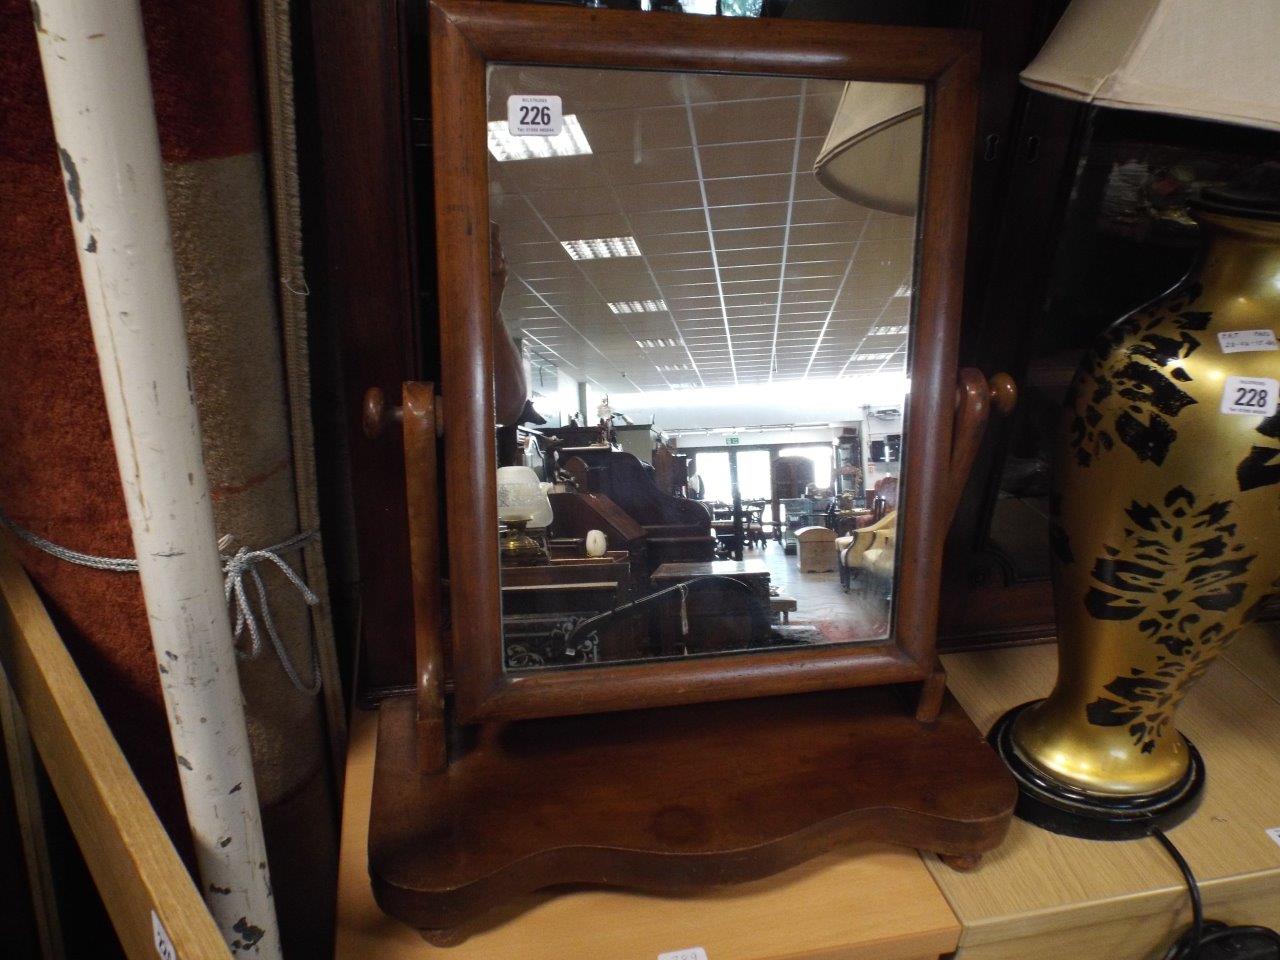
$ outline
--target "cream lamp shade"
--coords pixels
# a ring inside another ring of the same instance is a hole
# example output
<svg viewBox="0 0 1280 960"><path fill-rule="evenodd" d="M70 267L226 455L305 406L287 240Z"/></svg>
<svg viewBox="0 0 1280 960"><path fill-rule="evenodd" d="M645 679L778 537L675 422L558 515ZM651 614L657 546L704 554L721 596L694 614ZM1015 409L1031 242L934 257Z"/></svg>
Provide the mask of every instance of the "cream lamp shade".
<svg viewBox="0 0 1280 960"><path fill-rule="evenodd" d="M1036 59L1020 74L1025 85L1040 91L1101 106L1178 115L1280 130L1280 0L1073 0Z"/></svg>
<svg viewBox="0 0 1280 960"><path fill-rule="evenodd" d="M918 85L853 81L846 84L825 141L814 163L814 175L823 186L838 196L876 210L906 215L915 214L918 201L923 130L924 89Z"/></svg>

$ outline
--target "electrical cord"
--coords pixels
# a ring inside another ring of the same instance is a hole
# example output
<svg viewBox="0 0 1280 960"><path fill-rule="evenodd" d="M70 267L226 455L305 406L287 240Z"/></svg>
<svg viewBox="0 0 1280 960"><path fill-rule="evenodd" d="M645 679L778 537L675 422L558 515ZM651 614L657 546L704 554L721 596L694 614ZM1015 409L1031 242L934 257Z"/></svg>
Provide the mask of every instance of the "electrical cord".
<svg viewBox="0 0 1280 960"><path fill-rule="evenodd" d="M1166 850L1178 868L1187 886L1192 908L1192 926L1181 935L1162 956L1161 960L1209 960L1219 958L1239 957L1243 960L1280 960L1280 934L1266 927L1254 925L1232 926L1217 920L1205 920L1202 897L1198 883L1188 863L1179 850L1162 830L1156 829L1152 835ZM1206 951L1210 947L1218 948Z"/></svg>

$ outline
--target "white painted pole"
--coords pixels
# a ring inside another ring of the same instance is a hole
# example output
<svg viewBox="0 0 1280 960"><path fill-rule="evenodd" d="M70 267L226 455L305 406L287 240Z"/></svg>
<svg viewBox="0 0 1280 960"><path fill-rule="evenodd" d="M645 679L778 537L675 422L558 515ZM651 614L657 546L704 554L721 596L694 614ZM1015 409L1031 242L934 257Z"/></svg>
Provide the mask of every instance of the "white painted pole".
<svg viewBox="0 0 1280 960"><path fill-rule="evenodd" d="M196 846L202 891L233 953L275 960L281 956L236 663L202 451L165 198L160 151L138 0L39 0L32 7L113 438L188 817Z"/></svg>

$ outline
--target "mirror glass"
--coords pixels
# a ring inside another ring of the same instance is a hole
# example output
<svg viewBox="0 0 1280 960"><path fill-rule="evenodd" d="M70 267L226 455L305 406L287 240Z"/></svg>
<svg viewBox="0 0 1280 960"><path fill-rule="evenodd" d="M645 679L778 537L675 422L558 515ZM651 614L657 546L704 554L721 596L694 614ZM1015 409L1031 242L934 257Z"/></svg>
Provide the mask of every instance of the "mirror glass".
<svg viewBox="0 0 1280 960"><path fill-rule="evenodd" d="M885 640L892 624L899 507L909 509L910 493L901 492L923 130L923 86L773 77L493 65L488 72L488 138L498 505L505 668L526 671Z"/></svg>

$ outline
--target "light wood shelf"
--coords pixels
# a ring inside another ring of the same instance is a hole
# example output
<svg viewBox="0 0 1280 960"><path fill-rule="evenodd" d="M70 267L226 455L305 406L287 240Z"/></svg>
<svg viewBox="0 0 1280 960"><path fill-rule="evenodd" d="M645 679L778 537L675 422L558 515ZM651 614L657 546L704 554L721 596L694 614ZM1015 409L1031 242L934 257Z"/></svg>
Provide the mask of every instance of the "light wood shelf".
<svg viewBox="0 0 1280 960"><path fill-rule="evenodd" d="M925 861L963 925L957 960L1009 960L1058 955L1104 957L1108 960L1143 960L1159 953L1189 922L1188 896L1176 867L1154 839L1110 844L1055 836L1016 820L1006 841L973 873L959 875L929 856ZM1193 817L1169 833L1201 881L1208 916L1228 922L1280 926L1280 847L1264 831L1280 825L1280 652L1280 631L1271 626L1247 629L1190 694L1177 715L1179 728L1196 743L1207 761L1208 779L1204 799ZM1005 709L1048 692L1056 671L1056 648L1053 644L944 656L952 691L980 729L986 730Z"/></svg>
<svg viewBox="0 0 1280 960"><path fill-rule="evenodd" d="M702 945L711 960L932 960L956 949L956 960L1027 960L1051 955L1145 960L1158 953L1190 922L1185 887L1166 853L1152 840L1112 844L1057 837L1015 820L1008 839L972 873L958 874L935 859L884 846L862 845L842 850L768 880L694 896L666 897L586 889L525 898L493 917L458 947L435 948L376 908L369 886L365 854L376 714L359 714L352 726L343 828L336 960L377 956L383 960L564 960L655 960L661 952ZM1200 746L1210 771L1206 796L1196 816L1170 833L1201 879L1209 916L1227 921L1280 927L1280 847L1264 833L1280 821L1280 627L1248 629L1192 692L1179 714L1180 727ZM1051 644L945 656L951 688L981 729L986 729L1005 708L1046 693L1055 677L1055 647Z"/></svg>

